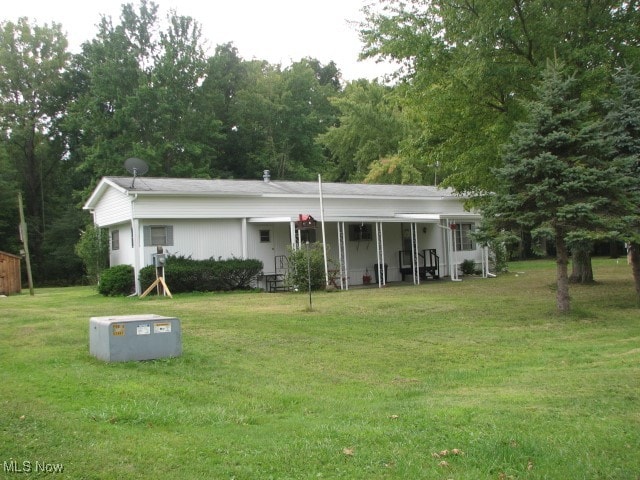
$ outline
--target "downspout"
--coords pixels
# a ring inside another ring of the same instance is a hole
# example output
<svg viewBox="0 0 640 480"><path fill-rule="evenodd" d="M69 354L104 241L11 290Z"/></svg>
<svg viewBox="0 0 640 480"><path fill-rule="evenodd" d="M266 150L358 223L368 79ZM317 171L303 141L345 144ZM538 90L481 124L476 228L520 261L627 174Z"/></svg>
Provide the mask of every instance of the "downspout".
<svg viewBox="0 0 640 480"><path fill-rule="evenodd" d="M248 245L247 222L247 218L245 217L243 218L242 219L241 229L242 245L242 259L247 259L248 255Z"/></svg>
<svg viewBox="0 0 640 480"><path fill-rule="evenodd" d="M321 222L322 228L323 250L324 265L325 275L325 288L329 286L328 262L327 257L326 233L324 217L323 197L321 176L322 175L318 174L319 194L320 206Z"/></svg>

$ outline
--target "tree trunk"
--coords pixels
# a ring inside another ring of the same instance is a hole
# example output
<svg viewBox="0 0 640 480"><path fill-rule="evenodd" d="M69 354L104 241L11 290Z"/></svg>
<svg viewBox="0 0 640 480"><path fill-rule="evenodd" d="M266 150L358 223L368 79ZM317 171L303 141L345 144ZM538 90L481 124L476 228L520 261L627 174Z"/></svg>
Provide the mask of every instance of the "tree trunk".
<svg viewBox="0 0 640 480"><path fill-rule="evenodd" d="M556 231L556 253L557 275L557 307L559 312L565 314L569 313L570 309L569 282L568 275L568 253L567 248L561 233Z"/></svg>
<svg viewBox="0 0 640 480"><path fill-rule="evenodd" d="M635 284L635 288L638 296L640 299L640 244L636 243L631 243L629 247L629 257L632 269L633 276Z"/></svg>
<svg viewBox="0 0 640 480"><path fill-rule="evenodd" d="M572 249L572 272L569 279L570 283L575 283L586 284L594 282L593 272L591 260L590 250L579 248Z"/></svg>

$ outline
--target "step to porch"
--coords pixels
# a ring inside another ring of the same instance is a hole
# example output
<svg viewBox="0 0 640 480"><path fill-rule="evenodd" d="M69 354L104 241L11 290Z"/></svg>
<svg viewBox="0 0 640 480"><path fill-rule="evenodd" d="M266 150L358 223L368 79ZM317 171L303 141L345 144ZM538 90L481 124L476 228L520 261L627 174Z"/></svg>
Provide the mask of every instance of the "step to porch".
<svg viewBox="0 0 640 480"><path fill-rule="evenodd" d="M264 276L265 282L266 291L271 293L276 292L283 292L291 290L289 286L285 283L285 274L269 274Z"/></svg>

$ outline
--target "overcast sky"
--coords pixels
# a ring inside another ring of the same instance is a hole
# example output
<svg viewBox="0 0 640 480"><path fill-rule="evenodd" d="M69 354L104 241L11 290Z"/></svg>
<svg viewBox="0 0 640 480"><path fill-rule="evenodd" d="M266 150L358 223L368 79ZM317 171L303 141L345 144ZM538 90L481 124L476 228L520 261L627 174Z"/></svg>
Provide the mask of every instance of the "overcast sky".
<svg viewBox="0 0 640 480"><path fill-rule="evenodd" d="M372 0L154 0L160 7L159 18L164 19L171 9L175 9L178 15L191 16L201 24L203 40L210 46L208 54L212 55L216 45L232 41L242 57L247 60L254 58L267 60L271 63L285 66L304 57L318 58L324 65L333 60L341 71L345 80L364 78L372 79L394 70L388 65L376 64L372 61L358 62L357 58L362 48L356 27L352 23L362 19L361 8ZM60 23L67 35L72 52L78 52L80 43L94 38L101 13L112 17L118 23L122 3L133 3L137 6L138 1L110 0L4 0L0 12L0 19L14 21L23 16L40 25L53 22Z"/></svg>

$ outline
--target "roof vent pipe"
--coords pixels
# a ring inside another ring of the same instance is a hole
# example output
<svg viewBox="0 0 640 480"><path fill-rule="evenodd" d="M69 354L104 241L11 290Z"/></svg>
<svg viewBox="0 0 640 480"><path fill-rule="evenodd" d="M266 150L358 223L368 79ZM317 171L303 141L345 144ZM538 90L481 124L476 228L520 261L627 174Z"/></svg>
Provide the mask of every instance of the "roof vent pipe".
<svg viewBox="0 0 640 480"><path fill-rule="evenodd" d="M263 173L263 179L265 183L271 182L270 181L270 171L268 170L264 170Z"/></svg>

